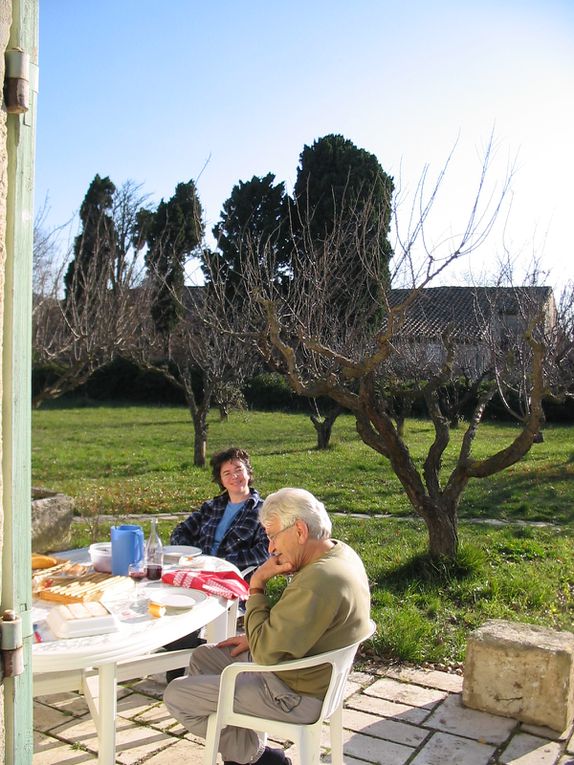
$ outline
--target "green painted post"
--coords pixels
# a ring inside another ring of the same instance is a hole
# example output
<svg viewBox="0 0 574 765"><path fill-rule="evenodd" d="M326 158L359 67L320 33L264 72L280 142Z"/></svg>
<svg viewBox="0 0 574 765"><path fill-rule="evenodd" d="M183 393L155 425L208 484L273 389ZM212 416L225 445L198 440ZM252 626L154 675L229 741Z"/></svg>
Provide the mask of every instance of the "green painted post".
<svg viewBox="0 0 574 765"><path fill-rule="evenodd" d="M7 114L8 174L2 368L2 457L4 532L2 555L2 609L13 609L22 619L24 643L24 673L14 678L4 678L5 765L31 765L33 756L31 644L32 638L31 611L31 471L30 466L31 444L31 363L32 269L35 133L38 48L38 0L12 0L12 22L9 49L19 48L29 55L31 64L28 112Z"/></svg>

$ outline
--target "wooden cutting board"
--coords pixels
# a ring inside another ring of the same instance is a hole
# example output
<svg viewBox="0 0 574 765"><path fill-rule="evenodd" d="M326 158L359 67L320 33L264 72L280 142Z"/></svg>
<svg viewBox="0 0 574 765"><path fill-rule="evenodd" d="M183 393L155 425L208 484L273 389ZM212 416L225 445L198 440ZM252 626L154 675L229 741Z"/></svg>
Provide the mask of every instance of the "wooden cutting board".
<svg viewBox="0 0 574 765"><path fill-rule="evenodd" d="M55 601L62 603L73 603L100 600L105 594L120 594L134 589L134 583L127 577L110 575L96 572L75 578L45 580L47 584L35 593L36 597L44 600Z"/></svg>

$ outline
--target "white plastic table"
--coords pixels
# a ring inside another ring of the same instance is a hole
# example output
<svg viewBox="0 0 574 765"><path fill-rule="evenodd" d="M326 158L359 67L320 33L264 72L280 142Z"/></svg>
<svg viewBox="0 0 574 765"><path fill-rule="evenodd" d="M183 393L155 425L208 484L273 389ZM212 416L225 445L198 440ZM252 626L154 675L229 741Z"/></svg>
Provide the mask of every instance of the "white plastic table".
<svg viewBox="0 0 574 765"><path fill-rule="evenodd" d="M77 690L84 694L95 723L99 744L98 765L112 765L115 761L115 720L117 709L117 682L140 677L182 665L189 655L189 650L158 653L152 653L167 643L205 627L207 642L216 642L234 634L237 615L237 601L211 596L206 597L189 610L169 610L160 618L153 618L147 611L146 591L159 588L169 590L170 586L156 581L138 585L140 596L134 603L132 596L121 595L117 598L104 601L120 620L120 631L99 635L62 639L51 639L45 621L48 610L59 604L34 600L32 614L40 634L49 637L44 642L34 643L32 651L34 696ZM79 562L87 561L87 549L57 554Z"/></svg>

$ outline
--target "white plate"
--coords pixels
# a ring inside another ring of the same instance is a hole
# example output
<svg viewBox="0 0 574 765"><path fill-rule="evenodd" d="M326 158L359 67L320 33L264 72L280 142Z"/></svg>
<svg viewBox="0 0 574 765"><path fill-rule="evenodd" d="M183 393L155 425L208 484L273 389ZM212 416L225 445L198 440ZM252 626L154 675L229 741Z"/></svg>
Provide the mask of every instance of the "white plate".
<svg viewBox="0 0 574 765"><path fill-rule="evenodd" d="M163 547L164 558L169 558L177 561L181 556L195 557L201 554L201 549L193 546L177 545L167 545Z"/></svg>
<svg viewBox="0 0 574 765"><path fill-rule="evenodd" d="M185 609L189 609L207 598L206 594L200 591L187 588L177 587L169 587L150 594L150 602L172 608Z"/></svg>
<svg viewBox="0 0 574 765"><path fill-rule="evenodd" d="M178 560L178 567L187 568L198 571L204 570L215 571L234 570L234 566L224 559L215 556L203 555L191 557L184 555Z"/></svg>

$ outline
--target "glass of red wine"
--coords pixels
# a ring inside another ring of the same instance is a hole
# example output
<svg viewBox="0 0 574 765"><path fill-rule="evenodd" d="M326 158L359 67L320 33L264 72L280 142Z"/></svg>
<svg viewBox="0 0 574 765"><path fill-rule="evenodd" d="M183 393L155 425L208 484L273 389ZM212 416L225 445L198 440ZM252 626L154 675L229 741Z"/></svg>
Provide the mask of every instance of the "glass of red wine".
<svg viewBox="0 0 574 765"><path fill-rule="evenodd" d="M139 584L142 583L146 576L146 568L144 560L129 564L128 571L129 577L133 580L136 587L136 599L138 599L140 594L140 588Z"/></svg>
<svg viewBox="0 0 574 765"><path fill-rule="evenodd" d="M149 563L148 561L146 569L146 575L149 581L161 580L162 572L163 568L161 564L157 563Z"/></svg>

